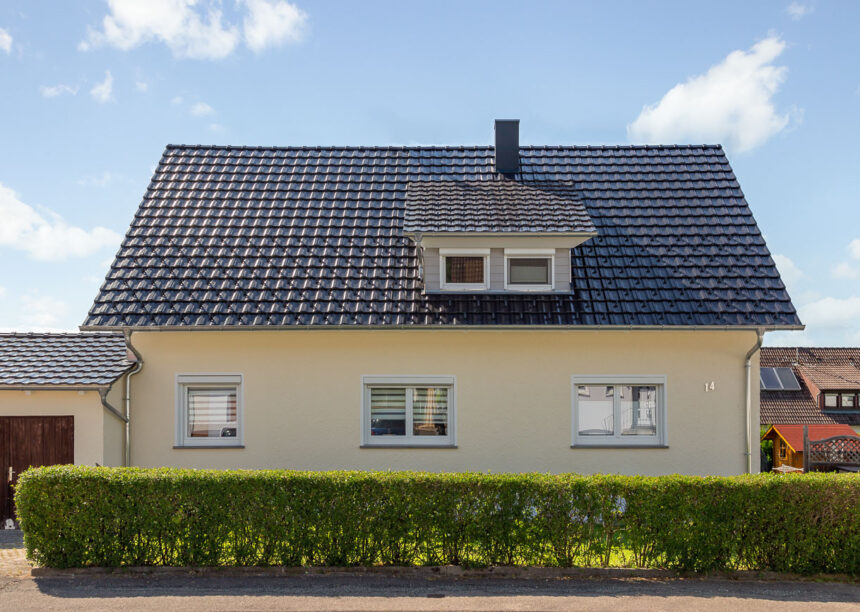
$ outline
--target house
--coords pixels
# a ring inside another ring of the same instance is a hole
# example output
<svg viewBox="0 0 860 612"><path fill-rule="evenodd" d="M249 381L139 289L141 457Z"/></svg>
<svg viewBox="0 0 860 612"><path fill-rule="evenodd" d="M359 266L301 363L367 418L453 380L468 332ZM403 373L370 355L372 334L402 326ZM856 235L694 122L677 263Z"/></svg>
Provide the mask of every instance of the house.
<svg viewBox="0 0 860 612"><path fill-rule="evenodd" d="M518 121L498 121L495 146L328 147L168 146L81 330L123 333L138 362L121 383L129 390L128 454L132 465L222 468L373 469L725 474L757 470L758 352L764 332L803 328L725 155L720 146L520 146Z"/></svg>
<svg viewBox="0 0 860 612"><path fill-rule="evenodd" d="M122 396L121 386L114 383L133 367L122 334L112 333L51 334L39 333L0 333L0 503L0 522L13 516L11 486L16 482L18 474L29 466L65 463L119 465L123 463L124 417L120 407Z"/></svg>
<svg viewBox="0 0 860 612"><path fill-rule="evenodd" d="M809 440L823 440L837 436L847 436L860 438L850 426L842 424L818 424L814 425L790 424L775 424L770 426L761 439L773 441L773 468L787 466L800 469L804 469L804 427L807 427Z"/></svg>
<svg viewBox="0 0 860 612"><path fill-rule="evenodd" d="M860 433L860 352L859 348L765 347L761 351L760 389L760 421L762 426L768 426L775 423L848 425Z"/></svg>

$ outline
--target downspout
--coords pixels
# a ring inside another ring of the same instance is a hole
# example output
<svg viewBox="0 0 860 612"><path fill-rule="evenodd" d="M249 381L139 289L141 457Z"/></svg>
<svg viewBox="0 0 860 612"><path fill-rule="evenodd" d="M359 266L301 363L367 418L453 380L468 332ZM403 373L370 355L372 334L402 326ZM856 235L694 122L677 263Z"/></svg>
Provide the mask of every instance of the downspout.
<svg viewBox="0 0 860 612"><path fill-rule="evenodd" d="M144 363L141 355L134 347L131 343L131 330L126 330L125 335L125 342L126 346L134 355L137 361L133 369L126 374L125 383L125 395L124 399L125 407L125 459L124 463L126 467L131 467L130 426L130 411L131 377L142 369Z"/></svg>
<svg viewBox="0 0 860 612"><path fill-rule="evenodd" d="M113 406L107 401L107 396L110 390L111 385L105 388L99 388L98 390L103 407L108 410L111 414L121 421L127 424L128 419Z"/></svg>
<svg viewBox="0 0 860 612"><path fill-rule="evenodd" d="M751 445L752 425L751 421L752 403L752 388L751 365L752 356L762 347L764 333L761 329L757 329L757 340L755 344L746 355L745 359L746 379L746 442L745 446L746 450L745 454L746 458L746 473L752 473L752 452Z"/></svg>

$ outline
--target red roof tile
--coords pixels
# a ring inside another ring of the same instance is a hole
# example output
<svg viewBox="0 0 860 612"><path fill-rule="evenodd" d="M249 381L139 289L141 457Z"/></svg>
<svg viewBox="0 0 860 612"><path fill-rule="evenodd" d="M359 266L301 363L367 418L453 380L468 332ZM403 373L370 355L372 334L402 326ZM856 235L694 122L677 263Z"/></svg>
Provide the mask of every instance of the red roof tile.
<svg viewBox="0 0 860 612"><path fill-rule="evenodd" d="M803 431L804 425L800 424L774 424L771 428L777 432L789 445L794 452L803 452ZM847 435L860 437L849 425L839 424L834 425L807 425L810 440L819 440L835 436Z"/></svg>

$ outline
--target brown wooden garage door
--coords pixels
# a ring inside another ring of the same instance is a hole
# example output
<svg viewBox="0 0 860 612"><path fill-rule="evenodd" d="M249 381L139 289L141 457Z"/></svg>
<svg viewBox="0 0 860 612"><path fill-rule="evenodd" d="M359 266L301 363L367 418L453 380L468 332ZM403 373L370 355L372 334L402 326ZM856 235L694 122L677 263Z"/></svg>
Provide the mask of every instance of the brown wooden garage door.
<svg viewBox="0 0 860 612"><path fill-rule="evenodd" d="M0 483L0 518L4 523L7 518L14 518L13 486L17 480L18 475L29 467L58 464L74 464L74 418L70 416L24 417L0 417Z"/></svg>

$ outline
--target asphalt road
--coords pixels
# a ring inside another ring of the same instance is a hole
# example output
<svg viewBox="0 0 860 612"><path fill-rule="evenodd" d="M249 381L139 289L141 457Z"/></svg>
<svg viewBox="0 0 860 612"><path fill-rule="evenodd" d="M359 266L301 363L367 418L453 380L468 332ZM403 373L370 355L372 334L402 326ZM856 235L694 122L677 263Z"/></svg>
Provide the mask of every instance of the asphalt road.
<svg viewBox="0 0 860 612"><path fill-rule="evenodd" d="M168 610L573 610L720 610L743 609L788 611L817 609L860 610L860 586L842 583L776 582L682 579L562 579L544 580L417 578L360 575L256 576L239 577L219 576L119 576L33 577L0 578L0 610L77 610L81 609Z"/></svg>

